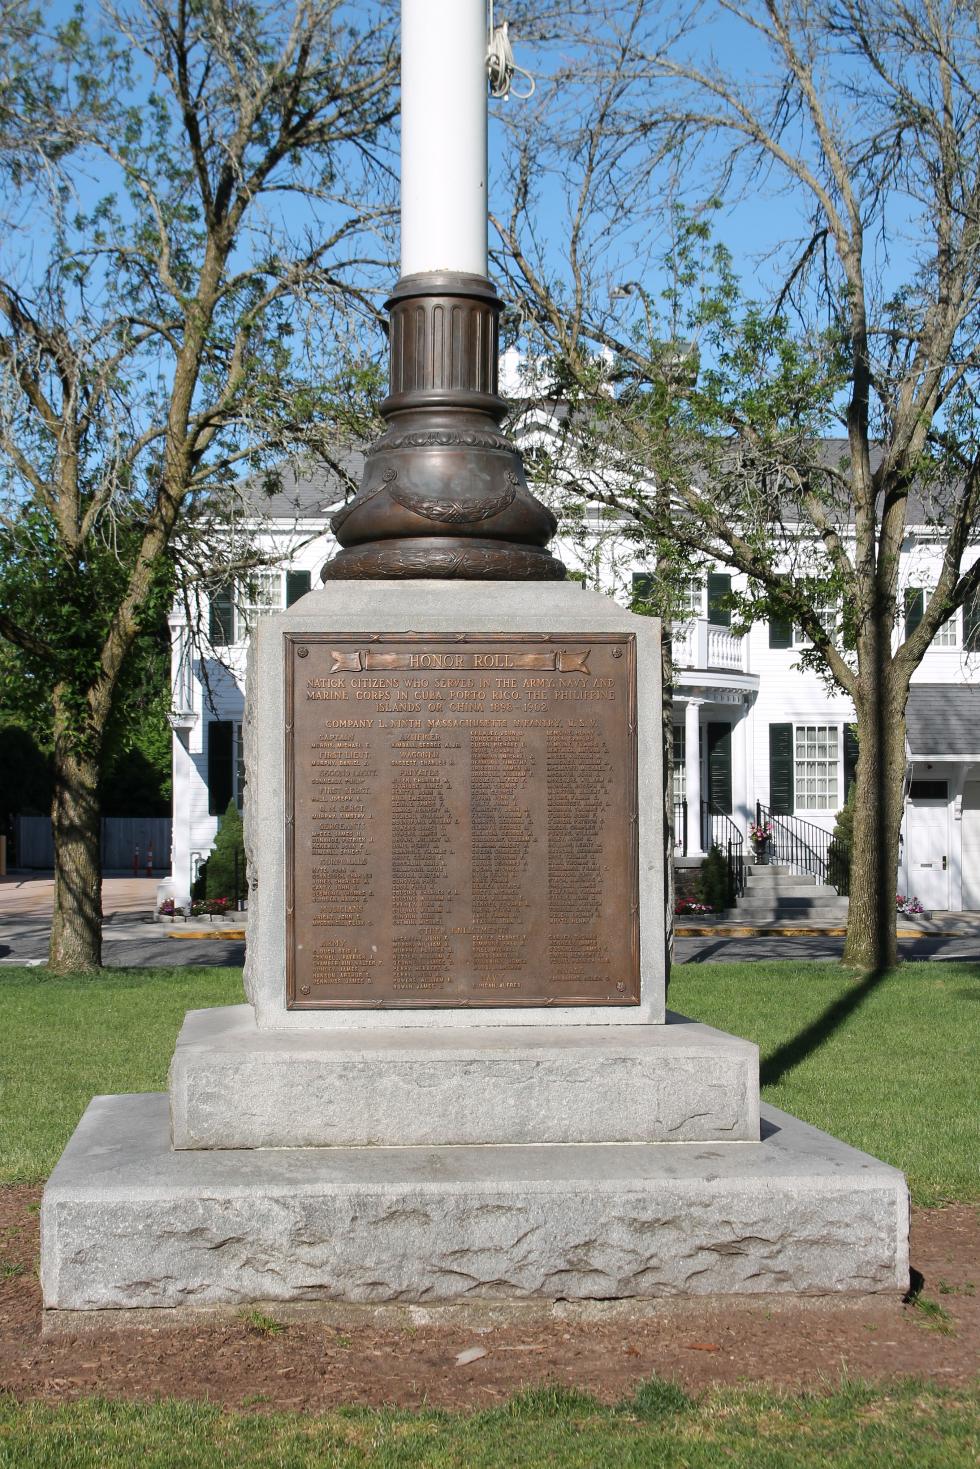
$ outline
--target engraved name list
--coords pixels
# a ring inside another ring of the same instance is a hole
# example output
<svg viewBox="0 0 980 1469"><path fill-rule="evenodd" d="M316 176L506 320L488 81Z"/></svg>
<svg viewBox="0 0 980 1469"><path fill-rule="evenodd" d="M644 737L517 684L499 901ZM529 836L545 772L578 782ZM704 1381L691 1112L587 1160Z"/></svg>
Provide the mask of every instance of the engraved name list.
<svg viewBox="0 0 980 1469"><path fill-rule="evenodd" d="M634 640L625 634L554 635L418 634L305 635L286 633L286 727L287 999L291 1008L498 1006L557 1004L625 1005L639 1003L638 860Z"/></svg>

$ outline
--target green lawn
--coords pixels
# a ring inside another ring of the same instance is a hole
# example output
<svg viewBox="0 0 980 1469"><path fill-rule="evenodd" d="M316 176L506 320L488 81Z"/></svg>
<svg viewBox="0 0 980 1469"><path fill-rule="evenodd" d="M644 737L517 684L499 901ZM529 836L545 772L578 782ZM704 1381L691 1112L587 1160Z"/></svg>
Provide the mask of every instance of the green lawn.
<svg viewBox="0 0 980 1469"><path fill-rule="evenodd" d="M295 1469L314 1465L340 1469L410 1469L519 1469L547 1465L559 1469L661 1469L740 1469L822 1469L831 1461L839 1469L964 1469L977 1463L977 1395L908 1384L884 1390L851 1385L831 1395L783 1396L759 1390L715 1390L693 1401L671 1384L651 1382L626 1403L606 1409L588 1397L561 1389L532 1391L497 1409L473 1415L358 1409L316 1415L234 1414L196 1403L118 1404L82 1402L56 1407L0 1400L0 1466L30 1465L32 1469L91 1469L138 1464L144 1469Z"/></svg>
<svg viewBox="0 0 980 1469"><path fill-rule="evenodd" d="M92 1095L164 1089L175 1040L186 1010L243 1002L240 970L181 967L166 969L105 970L96 977L55 978L42 969L13 967L0 969L0 1182L36 1182L48 1176Z"/></svg>
<svg viewBox="0 0 980 1469"><path fill-rule="evenodd" d="M792 1396L752 1389L716 1390L692 1400L673 1385L652 1382L628 1402L610 1409L565 1390L539 1390L483 1414L350 1410L319 1415L235 1414L192 1402L23 1404L0 1395L0 1469L92 1469L138 1463L145 1469L199 1469L308 1466L447 1466L526 1466L708 1469L720 1464L756 1469L815 1469L831 1461L845 1469L961 1469L978 1461L978 1395L911 1384ZM980 965L909 964L873 984L848 975L834 964L682 965L673 972L670 1007L759 1042L769 1100L905 1169L919 1202L977 1198L977 1119L980 1114L975 1058L980 995ZM0 969L0 1181L35 1181L47 1176L92 1094L164 1088L174 1041L186 1009L241 1002L241 976L237 970L184 968L108 971L94 978L56 978L37 968Z"/></svg>
<svg viewBox="0 0 980 1469"><path fill-rule="evenodd" d="M775 1104L904 1169L918 1203L978 1199L978 1128L980 1088L976 1041L980 1030L980 964L908 964L871 986L829 963L678 965L671 982L670 1007L758 1042L763 1059L764 1095ZM242 1002L241 978L238 970L185 968L106 971L95 978L55 978L38 968L0 969L0 1182L37 1182L49 1173L92 1094L163 1089L175 1038L186 1009Z"/></svg>
<svg viewBox="0 0 980 1469"><path fill-rule="evenodd" d="M904 1170L915 1202L925 1204L980 1199L980 1068L977 1059L980 1030L980 964L910 962L875 982L851 976L834 963L683 964L672 971L670 1008L755 1041L760 1046L764 1099Z"/></svg>

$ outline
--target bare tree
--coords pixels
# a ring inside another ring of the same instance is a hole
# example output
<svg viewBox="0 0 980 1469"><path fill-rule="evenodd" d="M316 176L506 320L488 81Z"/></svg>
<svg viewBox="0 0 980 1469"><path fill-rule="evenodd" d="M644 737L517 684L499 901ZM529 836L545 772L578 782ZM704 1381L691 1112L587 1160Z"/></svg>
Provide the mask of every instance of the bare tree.
<svg viewBox="0 0 980 1469"><path fill-rule="evenodd" d="M396 65L387 3L350 7L336 0L241 6L226 0L136 0L98 12L90 9L47 31L38 15L12 6L6 66L20 109L3 139L12 180L7 216L16 223L0 247L0 634L16 652L22 678L49 694L54 745L55 911L49 962L60 971L97 966L101 958L98 776L104 733L135 638L172 598L178 575L173 538L209 524L207 508L228 495L236 479L270 470L288 449L330 454L345 431L364 358L358 319L373 322L372 285L389 270L388 163ZM44 85L25 86L28 62Z"/></svg>
<svg viewBox="0 0 980 1469"><path fill-rule="evenodd" d="M633 0L610 8L589 34L572 24L534 126L525 122L511 182L512 207L496 221L520 330L551 360L556 387L580 405L569 438L588 452L565 466L565 495L616 509L621 531L688 576L691 553L709 555L746 575L742 619L771 615L794 620L812 641L813 657L856 705L859 751L846 963L875 969L896 959L895 891L906 757L905 715L910 679L943 621L980 592L980 560L963 569L980 520L980 434L977 411L980 322L980 34L976 6L953 0L710 0L685 13ZM799 239L775 242L745 296L725 248L712 242L711 215L719 201L780 195L800 221ZM910 495L942 544L941 574L917 629L901 635L899 557L910 521ZM554 193L562 195L565 269L556 268ZM825 441L836 433L847 441L843 454L828 455ZM539 199L551 200L547 230L540 222Z"/></svg>

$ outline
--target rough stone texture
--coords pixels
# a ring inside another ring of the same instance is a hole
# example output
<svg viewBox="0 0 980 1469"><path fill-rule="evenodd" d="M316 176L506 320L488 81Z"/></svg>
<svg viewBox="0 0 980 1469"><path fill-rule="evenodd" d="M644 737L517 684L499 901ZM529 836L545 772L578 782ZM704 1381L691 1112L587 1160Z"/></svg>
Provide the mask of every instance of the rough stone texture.
<svg viewBox="0 0 980 1469"><path fill-rule="evenodd" d="M336 582L309 594L283 613L261 619L250 644L245 732L248 790L246 836L252 889L249 902L245 982L260 1028L296 1031L390 1029L393 1011L349 1010L286 1011L285 1002L284 725L283 632L288 631L420 631L549 632L573 636L575 632L629 631L636 634L638 718L639 875L641 946L641 1003L636 1006L532 1006L517 1008L398 1010L399 1028L479 1028L504 1026L629 1025L663 1021L665 992L663 876L660 625L657 620L633 615L602 594L583 590L578 583L502 583L419 580Z"/></svg>
<svg viewBox="0 0 980 1469"><path fill-rule="evenodd" d="M91 1103L45 1190L42 1212L42 1285L46 1307L64 1310L289 1300L410 1301L649 1298L674 1294L900 1292L908 1285L908 1200L902 1174L783 1114L766 1107L762 1143L170 1152L166 1096L98 1097Z"/></svg>
<svg viewBox="0 0 980 1469"><path fill-rule="evenodd" d="M303 1035L258 1030L249 1005L189 1012L177 1044L170 1074L172 1141L176 1149L613 1142L759 1141L758 1052L756 1045L674 1015L665 1026L488 1028L472 1034L444 1030L404 1031L397 1025L365 1035L321 1031Z"/></svg>

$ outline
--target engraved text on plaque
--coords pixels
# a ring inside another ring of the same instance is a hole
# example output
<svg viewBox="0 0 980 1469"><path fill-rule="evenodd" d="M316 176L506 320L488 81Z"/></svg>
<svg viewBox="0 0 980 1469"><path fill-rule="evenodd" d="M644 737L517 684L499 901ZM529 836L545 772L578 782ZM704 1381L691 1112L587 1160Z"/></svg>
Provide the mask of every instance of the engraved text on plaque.
<svg viewBox="0 0 980 1469"><path fill-rule="evenodd" d="M630 634L340 634L287 634L286 639L287 988L289 1008L516 1006L550 1004L630 1005L639 1002L639 957L635 642Z"/></svg>

